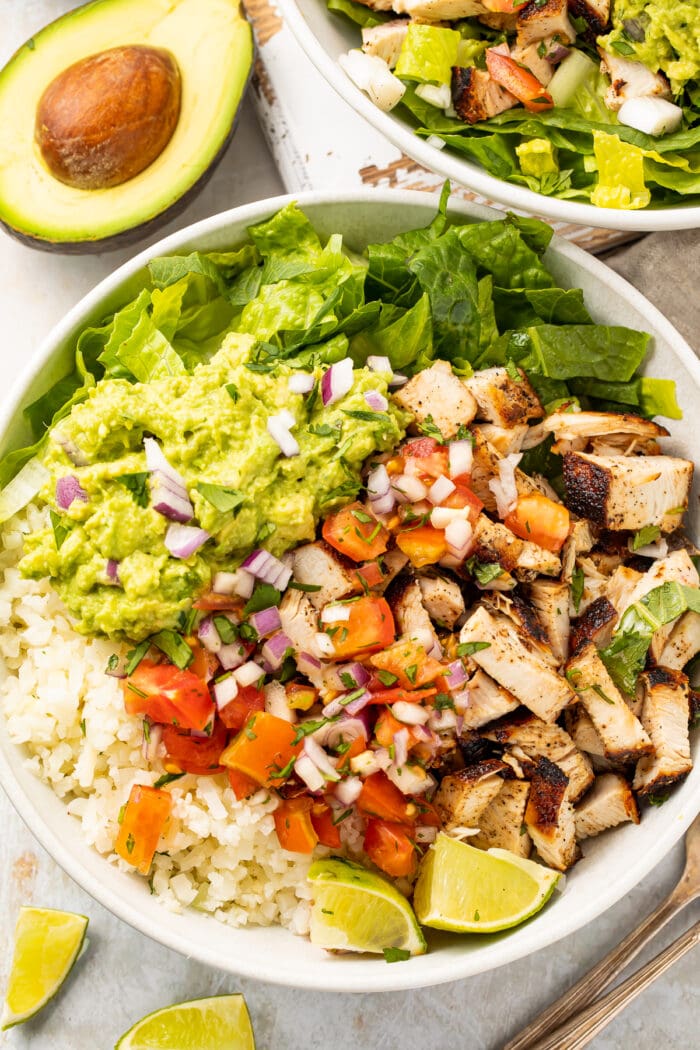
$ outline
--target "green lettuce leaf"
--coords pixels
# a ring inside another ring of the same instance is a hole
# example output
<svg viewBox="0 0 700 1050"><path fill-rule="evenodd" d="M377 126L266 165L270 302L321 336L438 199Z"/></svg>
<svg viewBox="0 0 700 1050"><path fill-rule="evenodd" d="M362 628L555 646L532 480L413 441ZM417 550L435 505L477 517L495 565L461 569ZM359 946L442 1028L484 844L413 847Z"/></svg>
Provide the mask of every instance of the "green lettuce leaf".
<svg viewBox="0 0 700 1050"><path fill-rule="evenodd" d="M527 372L532 371L554 379L567 380L585 374L594 378L609 381L629 381L645 357L649 335L620 326L608 326L584 324L555 325L542 324L526 329L529 352L518 361Z"/></svg>
<svg viewBox="0 0 700 1050"><path fill-rule="evenodd" d="M354 23L362 27L372 27L383 24L395 17L392 12L387 13L373 10L360 3L356 3L351 0L328 0L327 5L329 10L335 14L342 15Z"/></svg>
<svg viewBox="0 0 700 1050"><path fill-rule="evenodd" d="M426 24L410 22L395 69L395 75L403 79L435 84L450 83L452 66L457 65L457 53L461 38L459 33L451 29Z"/></svg>
<svg viewBox="0 0 700 1050"><path fill-rule="evenodd" d="M646 207L651 202L651 194L646 185L644 177L644 155L639 147L624 142L616 135L596 131L593 136L595 156L598 168L598 181L591 196L592 203L599 207L638 209Z"/></svg>

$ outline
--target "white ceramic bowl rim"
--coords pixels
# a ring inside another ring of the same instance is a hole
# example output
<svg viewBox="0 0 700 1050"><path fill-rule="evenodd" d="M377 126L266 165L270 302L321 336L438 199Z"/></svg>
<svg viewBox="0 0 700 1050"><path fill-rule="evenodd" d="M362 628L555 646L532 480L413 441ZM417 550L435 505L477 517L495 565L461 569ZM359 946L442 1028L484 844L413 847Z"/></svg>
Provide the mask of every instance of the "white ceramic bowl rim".
<svg viewBox="0 0 700 1050"><path fill-rule="evenodd" d="M338 64L337 57L351 47L360 47L360 27L356 26L353 42L345 38L343 46L327 47L313 30L304 13L310 10L314 18L317 6L325 18L332 20L330 36L340 41L344 28L346 33L354 28L349 22L344 27L342 18L326 10L325 0L300 0L278 0L285 21L310 60L329 85L371 125L404 153L428 169L477 193L487 200L560 222L632 232L644 232L700 228L700 204L660 206L639 210L605 209L589 204L547 196L489 174L483 167L445 148L441 150L415 134L408 121L381 110L351 81Z"/></svg>
<svg viewBox="0 0 700 1050"><path fill-rule="evenodd" d="M576 910L568 909L555 924L544 915L508 934L481 939L477 947L463 940L435 950L404 965L387 965L380 959L348 956L330 957L281 930L260 929L237 931L208 918L174 915L156 904L139 877L123 874L81 841L76 822L66 814L64 804L25 768L20 750L9 743L0 725L0 783L27 826L60 866L90 895L124 921L160 943L211 966L274 983L319 990L350 992L391 991L448 982L500 966L546 947L589 923L626 894L662 859L682 835L700 807L700 775L688 780L664 807L668 815L647 851L629 849L623 866L617 865L615 881L607 879L599 896L591 896ZM27 389L45 369L55 351L108 296L140 272L151 257L177 251L211 235L224 233L231 224L246 226L261 221L294 199L303 207L406 207L427 223L437 207L438 197L421 192L367 190L349 193L309 193L279 197L233 209L190 226L153 245L116 270L74 307L48 336L0 409L0 441L6 433ZM555 237L550 252L577 269L582 278L586 275L644 314L649 325L667 342L697 391L700 387L700 363L672 325L628 283L577 247ZM463 220L501 219L499 212L456 200L449 210L452 217ZM235 945L242 933L265 948L244 956L224 951L228 940ZM198 936L203 922L208 935ZM578 877L585 877L582 861ZM282 936L288 938L280 951Z"/></svg>

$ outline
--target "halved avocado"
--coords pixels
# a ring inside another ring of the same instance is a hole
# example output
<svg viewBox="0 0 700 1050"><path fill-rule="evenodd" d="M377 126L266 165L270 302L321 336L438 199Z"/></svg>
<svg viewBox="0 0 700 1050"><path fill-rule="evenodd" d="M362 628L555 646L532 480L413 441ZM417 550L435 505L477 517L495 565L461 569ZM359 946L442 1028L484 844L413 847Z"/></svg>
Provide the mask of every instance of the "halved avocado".
<svg viewBox="0 0 700 1050"><path fill-rule="evenodd" d="M211 175L234 130L236 114L252 68L253 47L251 30L241 11L239 0L94 0L48 25L20 48L0 73L0 223L8 232L34 247L64 252L91 252L126 244L168 220L185 205ZM47 87L72 64L107 50L135 45L162 50L175 58L181 79L179 116L172 135L160 154L142 171L118 185L87 190L66 184L50 172L35 138L36 111Z"/></svg>

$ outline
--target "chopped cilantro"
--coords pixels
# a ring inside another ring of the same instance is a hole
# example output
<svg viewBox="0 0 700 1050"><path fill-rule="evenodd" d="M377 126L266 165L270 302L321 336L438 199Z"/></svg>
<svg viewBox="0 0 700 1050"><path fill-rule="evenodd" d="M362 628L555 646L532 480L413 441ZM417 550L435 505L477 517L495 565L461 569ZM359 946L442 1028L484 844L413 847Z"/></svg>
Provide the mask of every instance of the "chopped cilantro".
<svg viewBox="0 0 700 1050"><path fill-rule="evenodd" d="M404 669L406 676L413 685L416 681L417 669L417 664L413 664L408 666Z"/></svg>
<svg viewBox="0 0 700 1050"><path fill-rule="evenodd" d="M392 686L398 681L398 677L394 674L388 671L381 669L375 671L376 676L382 684L388 687Z"/></svg>
<svg viewBox="0 0 700 1050"><path fill-rule="evenodd" d="M458 656L461 657L470 656L478 652L490 647L491 643L485 642L478 642L468 642L459 644L456 651Z"/></svg>
<svg viewBox="0 0 700 1050"><path fill-rule="evenodd" d="M164 629L151 637L150 641L165 654L172 663L181 670L187 669L194 657L193 650L181 636L169 629Z"/></svg>
<svg viewBox="0 0 700 1050"><path fill-rule="evenodd" d="M655 542L661 534L659 526L649 525L643 527L635 533L631 543L631 551L637 551L646 546Z"/></svg>
<svg viewBox="0 0 700 1050"><path fill-rule="evenodd" d="M222 513L227 513L237 508L244 502L245 498L244 494L237 490L229 487L207 482L201 482L196 485L197 491L217 510Z"/></svg>
<svg viewBox="0 0 700 1050"><path fill-rule="evenodd" d="M420 432L427 436L435 439L441 444L445 444L445 439L440 429L435 423L431 414L428 414L423 422L418 424L418 428Z"/></svg>
<svg viewBox="0 0 700 1050"><path fill-rule="evenodd" d="M53 530L57 550L60 550L61 546L72 529L72 525L67 525L63 524L60 515L50 509L50 519Z"/></svg>
<svg viewBox="0 0 700 1050"><path fill-rule="evenodd" d="M270 584L266 583L257 583L252 595L249 599L244 607L243 613L246 617L253 613L275 606L279 606L281 599L281 592Z"/></svg>
<svg viewBox="0 0 700 1050"><path fill-rule="evenodd" d="M222 642L226 645L233 644L239 636L239 630L238 625L232 623L230 619L222 613L212 615L212 620Z"/></svg>
<svg viewBox="0 0 700 1050"><path fill-rule="evenodd" d="M159 777L154 784L154 788L159 789L185 776L184 771L179 773L166 773Z"/></svg>
<svg viewBox="0 0 700 1050"><path fill-rule="evenodd" d="M138 472L118 476L115 480L127 489L138 506L143 508L147 507L149 503L148 472Z"/></svg>
<svg viewBox="0 0 700 1050"><path fill-rule="evenodd" d="M150 639L146 639L140 643L132 650L127 653L126 674L128 676L132 675L146 655L150 647Z"/></svg>
<svg viewBox="0 0 700 1050"><path fill-rule="evenodd" d="M292 581L288 584L289 589L312 593L322 590L322 585L318 585L302 583L296 581Z"/></svg>
<svg viewBox="0 0 700 1050"><path fill-rule="evenodd" d="M226 384L225 388L234 403L238 402L239 396L239 391L234 383Z"/></svg>
<svg viewBox="0 0 700 1050"><path fill-rule="evenodd" d="M129 834L126 840L126 848L129 855L132 853L135 846L135 840L133 834L129 833Z"/></svg>
<svg viewBox="0 0 700 1050"><path fill-rule="evenodd" d="M571 597L574 610L578 613L583 595L584 591L585 579L584 572L579 566L573 570L571 582Z"/></svg>
<svg viewBox="0 0 700 1050"><path fill-rule="evenodd" d="M509 359L506 363L505 367L508 375L513 381L518 383L522 382L522 376L517 366L513 360Z"/></svg>

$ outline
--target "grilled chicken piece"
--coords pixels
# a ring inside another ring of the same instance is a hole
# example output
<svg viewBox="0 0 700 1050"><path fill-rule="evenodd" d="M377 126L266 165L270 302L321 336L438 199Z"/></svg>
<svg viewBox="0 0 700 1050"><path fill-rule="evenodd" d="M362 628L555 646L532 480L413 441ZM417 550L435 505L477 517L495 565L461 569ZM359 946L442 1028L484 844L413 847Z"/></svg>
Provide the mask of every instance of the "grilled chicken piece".
<svg viewBox="0 0 700 1050"><path fill-rule="evenodd" d="M673 670L682 670L685 666L700 650L700 614L693 612L687 612L676 622L661 652L658 662L663 666Z"/></svg>
<svg viewBox="0 0 700 1050"><path fill-rule="evenodd" d="M570 634L570 588L568 583L555 580L536 579L526 587L527 593L545 633L547 641L558 664L563 664L568 657Z"/></svg>
<svg viewBox="0 0 700 1050"><path fill-rule="evenodd" d="M320 609L329 602L351 596L358 591L358 582L353 570L356 568L350 560L342 556L322 540L306 544L296 549L293 554L293 570L295 580L303 584L322 587L319 591L309 592L309 600L316 609Z"/></svg>
<svg viewBox="0 0 700 1050"><path fill-rule="evenodd" d="M575 837L574 810L568 796L568 779L560 768L546 758L540 756L527 771L530 782L530 791L526 808L524 822L540 857L549 866L561 871L567 871L581 856Z"/></svg>
<svg viewBox="0 0 700 1050"><path fill-rule="evenodd" d="M447 22L483 14L486 9L481 0L391 0L387 9L393 9L396 13L409 15L413 19L420 22L432 23L443 21ZM388 0L380 0L381 3Z"/></svg>
<svg viewBox="0 0 700 1050"><path fill-rule="evenodd" d="M459 618L465 611L465 603L460 587L454 580L441 576L419 575L417 579L420 588L423 606L431 619L441 626L452 629Z"/></svg>
<svg viewBox="0 0 700 1050"><path fill-rule="evenodd" d="M576 32L568 18L567 0L546 0L545 4L539 0L534 0L518 13L516 24L517 30L517 44L518 48L524 48L533 43L537 43L548 37L557 36L562 44L574 43L576 36Z"/></svg>
<svg viewBox="0 0 700 1050"><path fill-rule="evenodd" d="M617 761L633 761L652 752L652 743L647 733L614 684L593 643L587 641L569 661L567 667L567 677L577 692L580 701L588 713L603 743L605 756Z"/></svg>
<svg viewBox="0 0 700 1050"><path fill-rule="evenodd" d="M479 433L480 437L489 443L502 456L520 452L531 428L526 424L520 424L510 428L503 427L492 423L473 424L473 431Z"/></svg>
<svg viewBox="0 0 700 1050"><path fill-rule="evenodd" d="M598 526L614 530L637 530L646 525L657 525L664 532L670 532L679 527L687 505L693 476L693 465L690 461L669 456L637 457L600 457L582 453L567 453L563 459L563 474L567 497L567 505L574 513L586 517Z"/></svg>
<svg viewBox="0 0 700 1050"><path fill-rule="evenodd" d="M579 617L573 620L571 625L570 650L572 654L576 654L587 641L593 642L597 648L603 648L609 644L611 639L613 630L618 618L617 612L613 604L605 596L601 596L591 603Z"/></svg>
<svg viewBox="0 0 700 1050"><path fill-rule="evenodd" d="M610 578L605 590L606 596L619 615L627 609L631 603L631 599L644 575L636 570L623 565L617 568Z"/></svg>
<svg viewBox="0 0 700 1050"><path fill-rule="evenodd" d="M564 713L564 720L567 731L578 749L588 755L603 758L605 754L605 749L602 741L589 715L581 703L576 703L568 707Z"/></svg>
<svg viewBox="0 0 700 1050"><path fill-rule="evenodd" d="M305 652L318 659L323 658L318 646L316 635L318 631L318 614L309 597L306 593L291 589L286 591L279 608L280 617L283 631L287 634L296 652ZM315 686L320 687L324 682L324 672L320 667L317 671L308 671L307 675Z"/></svg>
<svg viewBox="0 0 700 1050"><path fill-rule="evenodd" d="M667 429L655 423L630 414L623 414L587 411L577 412L556 411L543 421L542 426L545 433L550 433L556 438L552 450L559 454L564 454L569 451L582 451L591 438L604 436L609 439L624 436L624 447L627 448L635 439L643 441L656 440L669 434Z"/></svg>
<svg viewBox="0 0 700 1050"><path fill-rule="evenodd" d="M471 479L471 488L483 503L487 512L496 513L497 504L495 496L489 486L489 481L499 478L499 463L504 458L495 447L491 445L480 428L475 427L473 431L474 440ZM522 495L538 491L538 487L531 477L517 468L514 470L517 492Z"/></svg>
<svg viewBox="0 0 700 1050"><path fill-rule="evenodd" d="M640 575L633 589L623 594L622 598L626 603L613 601L620 616L631 605L639 601L652 590L669 581L674 581L692 587L699 587L700 581L697 571L688 553L684 548L673 552L665 558L656 560L650 569L645 573ZM653 635L650 650L652 658L658 663L666 643L674 629L674 621L659 628Z"/></svg>
<svg viewBox="0 0 700 1050"><path fill-rule="evenodd" d="M572 16L584 19L590 28L590 32L593 38L603 34L607 29L610 19L610 0L568 0L569 10Z"/></svg>
<svg viewBox="0 0 700 1050"><path fill-rule="evenodd" d="M529 857L532 847L532 841L524 826L524 818L530 787L528 782L521 780L505 780L499 792L482 813L479 819L479 834L470 838L469 844L482 849L498 848L505 849L521 857Z"/></svg>
<svg viewBox="0 0 700 1050"><path fill-rule="evenodd" d="M519 712L502 720L484 730L483 735L488 739L508 747L518 746L531 760L541 756L556 764L566 775L569 781L568 788L569 800L574 802L583 795L593 782L594 776L590 761L576 746L569 734L556 724L548 724L530 713Z"/></svg>
<svg viewBox="0 0 700 1050"><path fill-rule="evenodd" d="M387 590L385 596L394 616L398 633L418 641L429 654L435 648L442 650L429 615L423 603L421 589L417 580L403 577L394 581Z"/></svg>
<svg viewBox="0 0 700 1050"><path fill-rule="evenodd" d="M519 594L507 594L492 593L483 595L482 603L489 611L495 614L501 613L510 619L527 639L529 645L549 664L556 669L560 662L555 658L549 645L546 633L534 609Z"/></svg>
<svg viewBox="0 0 700 1050"><path fill-rule="evenodd" d="M486 120L517 105L518 101L512 94L491 78L488 72L474 67L462 67L454 66L452 70L451 89L453 106L459 117L468 123L473 124Z"/></svg>
<svg viewBox="0 0 700 1050"><path fill-rule="evenodd" d="M477 16L479 22L491 28L501 30L507 33L515 32L517 21L516 13L512 12L488 11L487 13Z"/></svg>
<svg viewBox="0 0 700 1050"><path fill-rule="evenodd" d="M670 84L663 74L654 72L641 62L622 57L598 48L601 59L601 69L610 76L611 84L605 96L605 105L613 111L619 110L624 102L633 98L658 97L671 100Z"/></svg>
<svg viewBox="0 0 700 1050"><path fill-rule="evenodd" d="M480 514L474 527L470 553L477 561L490 563L497 561L506 572L514 571L516 575L524 579L531 578L538 573L555 577L560 573L561 564L558 556L531 542L520 540L503 524L491 521L486 515Z"/></svg>
<svg viewBox="0 0 700 1050"><path fill-rule="evenodd" d="M463 732L460 736L460 743L470 730L477 729L504 715L516 710L519 705L518 699L506 689L501 686L482 670L478 669L468 682L465 691L468 695L468 701L465 707L459 711L463 718Z"/></svg>
<svg viewBox="0 0 700 1050"><path fill-rule="evenodd" d="M523 370L518 369L520 380L513 379L506 367L492 367L478 372L463 381L476 400L478 407L477 418L508 428L542 418L544 412L541 402Z"/></svg>
<svg viewBox="0 0 700 1050"><path fill-rule="evenodd" d="M589 522L584 519L572 521L569 534L561 551L562 569L562 579L567 582L571 581L576 565L576 558L581 554L587 553L594 545L595 539Z"/></svg>
<svg viewBox="0 0 700 1050"><path fill-rule="evenodd" d="M469 766L443 778L433 801L446 831L456 827L474 828L479 826L479 819L484 810L499 792L503 783L503 776L509 772L508 766L497 759L486 759L474 765Z"/></svg>
<svg viewBox="0 0 700 1050"><path fill-rule="evenodd" d="M380 25L362 28L362 49L365 53L383 58L391 70L395 67L404 41L406 37L409 23L407 19L398 19Z"/></svg>
<svg viewBox="0 0 700 1050"><path fill-rule="evenodd" d="M577 841L593 837L608 829L628 821L638 824L640 819L636 800L625 777L611 772L597 777L594 786L587 796L575 809L575 827Z"/></svg>
<svg viewBox="0 0 700 1050"><path fill-rule="evenodd" d="M461 630L460 642L488 643L486 647L472 654L472 660L545 722L553 722L564 707L575 701L576 697L566 680L557 674L541 656L532 650L514 624L506 618L493 616L484 607L478 607Z"/></svg>
<svg viewBox="0 0 700 1050"><path fill-rule="evenodd" d="M540 54L541 42L513 48L510 55L518 64L528 69L545 88L554 75L554 65L546 59L546 54Z"/></svg>
<svg viewBox="0 0 700 1050"><path fill-rule="evenodd" d="M577 610L580 614L585 612L595 600L605 595L609 582L609 577L604 573L600 572L591 556L588 556L579 556L576 561L576 568L583 573L583 593L578 605L578 610L575 609L572 598L569 611L574 614Z"/></svg>
<svg viewBox="0 0 700 1050"><path fill-rule="evenodd" d="M413 413L417 424L423 424L430 415L446 440L455 437L460 424L468 424L474 419L477 408L476 402L463 383L453 372L448 362L438 360L415 376L403 387L393 394L393 398L399 406Z"/></svg>
<svg viewBox="0 0 700 1050"><path fill-rule="evenodd" d="M647 795L685 778L693 766L689 742L689 688L687 676L678 671L672 671L660 666L639 675L638 691L643 700L642 722L653 743L654 753L640 760L636 766L633 788L642 795Z"/></svg>

